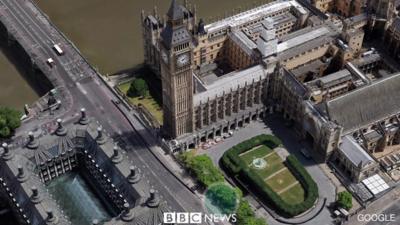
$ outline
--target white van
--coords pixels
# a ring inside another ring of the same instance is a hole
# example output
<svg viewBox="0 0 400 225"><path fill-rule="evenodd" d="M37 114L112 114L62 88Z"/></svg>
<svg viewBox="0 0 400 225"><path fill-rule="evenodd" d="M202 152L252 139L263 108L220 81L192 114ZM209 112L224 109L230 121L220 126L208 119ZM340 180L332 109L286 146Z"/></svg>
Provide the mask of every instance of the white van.
<svg viewBox="0 0 400 225"><path fill-rule="evenodd" d="M59 44L55 44L54 43L53 48L56 52L58 55L63 55L64 53L64 52L61 48Z"/></svg>

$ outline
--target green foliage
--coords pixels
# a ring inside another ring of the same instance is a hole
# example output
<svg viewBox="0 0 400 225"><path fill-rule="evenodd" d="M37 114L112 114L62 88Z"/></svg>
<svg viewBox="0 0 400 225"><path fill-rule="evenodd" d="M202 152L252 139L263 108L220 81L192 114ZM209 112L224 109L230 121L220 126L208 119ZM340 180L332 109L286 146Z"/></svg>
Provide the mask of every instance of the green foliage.
<svg viewBox="0 0 400 225"><path fill-rule="evenodd" d="M259 145L263 144L272 149L282 145L281 141L276 137L269 135L259 135L243 142L233 147L224 154L221 160L223 168L229 173L237 177L249 186L255 194L265 201L266 204L272 206L281 215L287 217L293 217L307 210L313 206L318 197L318 188L316 184L300 162L295 157L291 155L287 157L286 164L291 173L293 174L300 183L305 192L305 199L303 202L296 204L291 204L287 203L274 191L269 187L259 175L248 167L239 156L239 154Z"/></svg>
<svg viewBox="0 0 400 225"><path fill-rule="evenodd" d="M210 157L206 155L202 155L196 156L195 157L193 153L187 152L189 153L183 153L177 157L179 158L185 165L195 176L200 183L205 187L207 188L208 187L212 184L218 182L222 182L224 181L224 177L221 171L216 167L214 165Z"/></svg>
<svg viewBox="0 0 400 225"><path fill-rule="evenodd" d="M265 219L264 221L262 218L260 218L250 217L244 224L245 225L266 225Z"/></svg>
<svg viewBox="0 0 400 225"><path fill-rule="evenodd" d="M147 97L149 94L149 89L147 84L145 80L141 78L136 78L138 79L133 80L129 89L127 92L128 97L138 97L136 96Z"/></svg>
<svg viewBox="0 0 400 225"><path fill-rule="evenodd" d="M350 210L352 207L352 197L351 193L347 191L343 191L338 193L338 198L337 202L338 206L343 208L347 210Z"/></svg>
<svg viewBox="0 0 400 225"><path fill-rule="evenodd" d="M236 212L237 218L237 220L236 225L266 225L266 221L260 218L256 218L254 213L249 204L248 201L242 199Z"/></svg>
<svg viewBox="0 0 400 225"><path fill-rule="evenodd" d="M225 214L229 214L235 211L237 200L238 200L236 190L228 186L225 184L221 183L221 184L214 185L209 188L206 194L207 198L211 200L213 204L214 205L218 206L218 207L224 215Z"/></svg>
<svg viewBox="0 0 400 225"><path fill-rule="evenodd" d="M240 188L236 187L234 188L237 194L237 195L239 198L240 200L243 196L243 193Z"/></svg>
<svg viewBox="0 0 400 225"><path fill-rule="evenodd" d="M13 131L21 125L21 123L20 119L22 114L18 111L10 108L4 107L0 107L0 137L5 138L10 137Z"/></svg>
<svg viewBox="0 0 400 225"><path fill-rule="evenodd" d="M184 166L188 167L188 165L190 162L195 156L195 152L193 149L192 151L188 151L180 153L177 157L178 160L184 164Z"/></svg>
<svg viewBox="0 0 400 225"><path fill-rule="evenodd" d="M244 200L243 199L240 203L238 208L236 212L237 218L237 225L242 225L246 224L246 222L250 217L254 217L254 213L249 204L248 201Z"/></svg>

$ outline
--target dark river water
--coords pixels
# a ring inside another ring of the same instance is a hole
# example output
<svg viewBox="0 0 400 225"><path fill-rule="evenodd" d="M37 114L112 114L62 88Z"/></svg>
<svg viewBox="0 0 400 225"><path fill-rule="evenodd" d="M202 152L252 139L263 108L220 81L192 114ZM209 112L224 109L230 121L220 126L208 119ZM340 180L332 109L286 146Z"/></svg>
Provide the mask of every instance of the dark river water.
<svg viewBox="0 0 400 225"><path fill-rule="evenodd" d="M101 73L106 74L113 74L123 70L132 68L140 64L143 60L142 40L140 20L140 13L143 8L147 12L152 12L155 4L161 17L168 8L171 0L34 0L40 7L61 30L67 35L94 66L98 68ZM37 99L37 95L9 61L0 52L0 105L5 105L22 108L25 103L30 103ZM207 21L215 20L221 18L225 15L257 5L267 1L241 0L191 0L188 4L197 4L198 18L203 18Z"/></svg>

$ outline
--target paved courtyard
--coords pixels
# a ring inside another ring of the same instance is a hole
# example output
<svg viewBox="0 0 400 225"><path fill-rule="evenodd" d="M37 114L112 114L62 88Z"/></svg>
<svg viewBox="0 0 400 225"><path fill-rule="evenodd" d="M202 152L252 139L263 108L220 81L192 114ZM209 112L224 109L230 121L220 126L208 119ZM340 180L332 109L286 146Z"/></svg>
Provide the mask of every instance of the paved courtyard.
<svg viewBox="0 0 400 225"><path fill-rule="evenodd" d="M327 200L326 205L328 205L335 201L336 192L335 187L332 183L315 162L311 159L306 159L300 152L301 147L308 148L307 146L300 142L297 137L290 128L284 126L284 122L279 115L270 115L266 123L259 121L253 122L240 129L235 131L233 136L220 142L206 150L199 150L199 154L208 154L218 166L219 160L225 151L243 141L260 134L271 134L276 136L281 139L285 147L289 153L295 155L302 163L318 185L320 197L323 201L325 197ZM332 222L331 214L326 206L320 214L310 221L302 224L310 225L321 224L326 225L333 224ZM275 220L263 209L259 209L258 213L263 214L267 216L267 221L269 225L277 225L284 224Z"/></svg>

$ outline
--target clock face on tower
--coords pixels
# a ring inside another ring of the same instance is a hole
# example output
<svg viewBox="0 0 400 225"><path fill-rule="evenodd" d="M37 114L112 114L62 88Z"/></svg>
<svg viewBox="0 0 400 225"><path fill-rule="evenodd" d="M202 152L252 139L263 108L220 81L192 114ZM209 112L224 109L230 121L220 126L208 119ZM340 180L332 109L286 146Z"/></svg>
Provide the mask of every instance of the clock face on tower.
<svg viewBox="0 0 400 225"><path fill-rule="evenodd" d="M182 67L186 65L190 62L190 58L189 53L183 53L185 54L178 55L176 64L177 64L178 67Z"/></svg>

